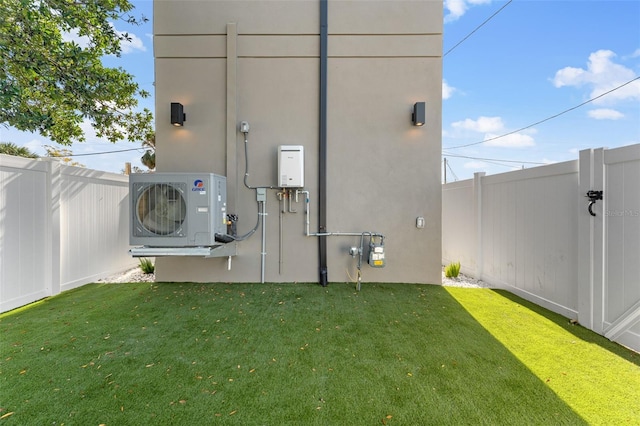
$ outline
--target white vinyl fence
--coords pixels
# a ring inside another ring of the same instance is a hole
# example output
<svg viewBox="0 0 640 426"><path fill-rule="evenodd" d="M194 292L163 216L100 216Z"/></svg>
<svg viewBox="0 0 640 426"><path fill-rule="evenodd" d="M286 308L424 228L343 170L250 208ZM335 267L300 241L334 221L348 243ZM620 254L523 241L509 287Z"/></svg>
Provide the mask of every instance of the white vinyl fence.
<svg viewBox="0 0 640 426"><path fill-rule="evenodd" d="M57 161L49 159L34 160L4 155L0 155L0 313L85 284L132 267L138 263L128 255L128 180L127 176L62 165Z"/></svg>
<svg viewBox="0 0 640 426"><path fill-rule="evenodd" d="M463 272L485 281L498 288L506 289L544 307L578 321L584 326L613 340L640 351L640 144L614 149L581 150L579 160L490 176L477 172L473 179L443 185L443 264L460 260ZM603 198L592 205L593 216L588 212L589 200L585 194L591 190L603 191Z"/></svg>

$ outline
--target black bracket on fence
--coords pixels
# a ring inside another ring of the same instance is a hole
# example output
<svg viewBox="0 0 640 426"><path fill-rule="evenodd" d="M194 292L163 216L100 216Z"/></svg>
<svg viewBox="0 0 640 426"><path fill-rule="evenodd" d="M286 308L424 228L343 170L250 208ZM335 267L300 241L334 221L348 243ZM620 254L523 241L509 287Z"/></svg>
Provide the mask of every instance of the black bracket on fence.
<svg viewBox="0 0 640 426"><path fill-rule="evenodd" d="M588 211L590 215L595 217L596 215L597 214L592 211L592 207L596 202L598 200L602 200L603 198L603 191L589 190L586 195L586 196L590 201L588 205Z"/></svg>

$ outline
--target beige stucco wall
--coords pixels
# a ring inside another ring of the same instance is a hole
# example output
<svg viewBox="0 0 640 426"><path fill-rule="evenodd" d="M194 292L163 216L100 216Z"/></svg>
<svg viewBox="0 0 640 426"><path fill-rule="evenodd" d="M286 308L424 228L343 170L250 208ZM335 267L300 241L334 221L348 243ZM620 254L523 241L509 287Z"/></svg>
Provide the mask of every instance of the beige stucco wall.
<svg viewBox="0 0 640 426"><path fill-rule="evenodd" d="M442 51L442 1L346 1L329 1L327 169L327 231L353 232L370 231L385 234L387 266L379 270L363 265L363 281L439 283L441 275L441 206L440 183ZM162 172L212 172L227 176L230 210L240 216L239 233L247 232L255 223L257 212L255 192L244 187L244 137L235 128L242 119L249 122L250 185L255 186L276 186L276 154L278 145L305 145L305 189L310 190L311 232L317 231L318 186L319 68L319 3L315 1L155 1L154 5L154 33L156 81L156 119L157 171ZM280 229L278 190L267 190L265 280L271 282L318 281L318 240L304 235L304 203L293 204L298 213L284 213ZM228 272L226 259L167 258L157 259L157 279L163 281L211 281L240 282L260 280L261 237L259 232L241 244ZM358 244L359 237L327 237L329 282L344 282L354 275L355 260L348 255L348 248ZM187 118L184 128L173 128L169 121L169 103L182 102ZM427 125L415 128L410 122L411 108L418 101L426 102ZM414 224L417 216L426 217L426 227L418 230Z"/></svg>

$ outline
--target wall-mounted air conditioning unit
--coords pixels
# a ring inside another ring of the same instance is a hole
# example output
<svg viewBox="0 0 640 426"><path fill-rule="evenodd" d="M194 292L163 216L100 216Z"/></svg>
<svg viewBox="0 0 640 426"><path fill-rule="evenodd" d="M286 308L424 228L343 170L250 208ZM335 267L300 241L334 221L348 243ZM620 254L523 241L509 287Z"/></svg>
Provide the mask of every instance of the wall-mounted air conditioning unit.
<svg viewBox="0 0 640 426"><path fill-rule="evenodd" d="M216 234L222 235L226 234L226 177L208 173L146 173L129 175L130 195L130 244L151 247L199 247L216 245Z"/></svg>

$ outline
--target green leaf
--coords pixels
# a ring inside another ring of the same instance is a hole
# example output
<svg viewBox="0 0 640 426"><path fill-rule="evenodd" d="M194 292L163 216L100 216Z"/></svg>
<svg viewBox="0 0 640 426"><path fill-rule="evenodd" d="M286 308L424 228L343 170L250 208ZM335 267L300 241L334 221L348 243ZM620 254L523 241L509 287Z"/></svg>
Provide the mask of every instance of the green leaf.
<svg viewBox="0 0 640 426"><path fill-rule="evenodd" d="M112 21L121 19L134 24L139 22L134 18L124 15L134 7L126 0L94 0L90 2L70 2L58 0L41 0L37 2L22 0L3 0L0 12L0 123L12 126L20 130L36 132L64 146L86 139L81 125L87 119L98 134L113 143L121 140L144 141L152 134L152 114L147 108L137 112L138 98L149 97L148 92L139 89L132 75L121 68L107 68L100 59L107 55L120 55L120 42L129 35L116 33ZM89 41L85 48L72 41L64 41L63 36L66 32L86 37Z"/></svg>

